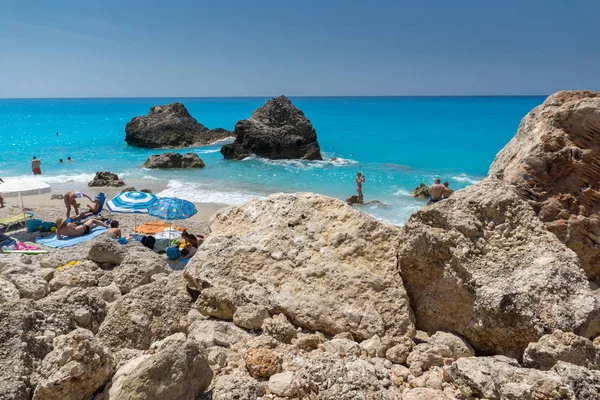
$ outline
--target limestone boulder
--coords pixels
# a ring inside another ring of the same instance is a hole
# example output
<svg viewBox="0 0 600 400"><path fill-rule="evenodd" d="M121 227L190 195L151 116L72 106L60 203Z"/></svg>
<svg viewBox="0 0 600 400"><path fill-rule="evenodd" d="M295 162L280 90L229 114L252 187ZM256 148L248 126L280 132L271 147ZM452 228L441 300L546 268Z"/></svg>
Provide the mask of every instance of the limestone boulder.
<svg viewBox="0 0 600 400"><path fill-rule="evenodd" d="M129 145L148 148L180 148L205 145L233 136L231 132L221 128L210 130L201 124L194 118L190 114L182 103L177 102L172 104L152 106L147 116L136 116L125 127L125 140Z"/></svg>
<svg viewBox="0 0 600 400"><path fill-rule="evenodd" d="M542 336L537 342L529 344L525 350L523 357L523 362L525 366L538 369L547 370L551 369L558 361L566 362L584 367L590 369L600 370L600 346L593 344L593 342L586 338L578 336L570 332L564 332L557 330L550 334Z"/></svg>
<svg viewBox="0 0 600 400"><path fill-rule="evenodd" d="M465 398L483 398L491 400L512 399L528 400L549 399L576 399L573 389L567 380L555 371L541 371L521 367L516 360L502 356L492 357L470 357L462 358L454 362L447 371L450 380L460 391Z"/></svg>
<svg viewBox="0 0 600 400"><path fill-rule="evenodd" d="M254 378L267 378L279 372L281 367L281 362L275 354L271 350L264 348L250 348L244 354L244 360L248 371Z"/></svg>
<svg viewBox="0 0 600 400"><path fill-rule="evenodd" d="M585 337L594 337L600 330L600 304L590 287L576 255L559 241L556 236L547 231L530 206L517 195L512 188L502 183L488 181L454 193L452 197L416 212L405 225L398 258L401 273L415 312L418 328L431 333L439 331L455 332L470 343L476 350L487 353L510 355L519 359L528 343L536 341L547 332L557 329L574 332Z"/></svg>
<svg viewBox="0 0 600 400"><path fill-rule="evenodd" d="M26 273L11 273L4 275L4 278L13 284L18 291L21 298L29 298L34 300L38 300L44 297L49 292L48 287L48 282L41 277L34 274Z"/></svg>
<svg viewBox="0 0 600 400"><path fill-rule="evenodd" d="M451 400L452 398L445 395L443 391L438 390L430 388L422 387L410 389L402 394L402 400Z"/></svg>
<svg viewBox="0 0 600 400"><path fill-rule="evenodd" d="M19 400L30 400L32 393L29 382L29 376L33 371L34 367L32 335L37 325L37 321L33 300L24 300L7 303L0 303L0 399Z"/></svg>
<svg viewBox="0 0 600 400"><path fill-rule="evenodd" d="M92 332L85 329L79 328L65 335L56 337L54 341L54 348L43 360L34 377L36 384L32 400L68 400L89 399L109 379L113 372L114 364L112 356L106 348L94 337Z"/></svg>
<svg viewBox="0 0 600 400"><path fill-rule="evenodd" d="M214 388L211 393L211 397L202 398L202 400L252 400L260 398L266 394L266 382L257 380L247 375L239 374L229 374L215 377Z"/></svg>
<svg viewBox="0 0 600 400"><path fill-rule="evenodd" d="M94 241L88 252L87 258L101 265L108 265L112 266L120 264L126 253L125 247L115 240L104 237L101 237Z"/></svg>
<svg viewBox="0 0 600 400"><path fill-rule="evenodd" d="M235 344L243 344L251 340L252 336L244 330L239 328L232 323L227 321L209 320L199 320L191 323L188 329L188 337L207 348L217 346L229 348Z"/></svg>
<svg viewBox="0 0 600 400"><path fill-rule="evenodd" d="M11 282L5 279L0 278L0 304L12 301L18 300L20 299L20 295L19 291L15 285Z"/></svg>
<svg viewBox="0 0 600 400"><path fill-rule="evenodd" d="M84 288L98 286L99 280L104 273L97 265L89 261L85 261L78 264L54 272L53 277L49 283L49 289L52 291L56 291L64 287L80 287Z"/></svg>
<svg viewBox="0 0 600 400"><path fill-rule="evenodd" d="M89 187L120 187L125 186L125 182L116 174L109 172L99 171L101 172L96 172L95 177L88 184Z"/></svg>
<svg viewBox="0 0 600 400"><path fill-rule="evenodd" d="M573 398L576 399L591 400L599 397L600 389L600 371L596 370L591 370L584 367L565 362L560 361L551 369L562 378L564 384L569 386L573 394Z"/></svg>
<svg viewBox="0 0 600 400"><path fill-rule="evenodd" d="M206 357L206 350L194 342L187 339L183 333L177 333L153 344L149 354L142 355L129 361L118 370L104 391L104 400L132 400L136 399L157 400L195 400L210 385L213 375Z"/></svg>
<svg viewBox="0 0 600 400"><path fill-rule="evenodd" d="M279 96L268 101L262 106L253 112L249 119L238 121L234 128L235 141L222 147L221 152L226 159L240 160L252 155L273 159L295 159L318 160L322 159L315 129L302 111L294 106L289 98L283 96Z"/></svg>
<svg viewBox="0 0 600 400"><path fill-rule="evenodd" d="M173 272L164 259L156 253L142 245L136 243L127 246L125 254L121 262L113 271L113 281L119 288L123 294L127 293L137 287L151 283L153 274L168 273Z"/></svg>
<svg viewBox="0 0 600 400"><path fill-rule="evenodd" d="M237 308L233 316L233 322L237 325L243 328L250 329L261 329L264 321L270 317L268 310L264 306L252 304L248 304Z"/></svg>
<svg viewBox="0 0 600 400"><path fill-rule="evenodd" d="M186 290L184 281L180 273L175 272L166 277L134 289L112 303L107 315L100 328L97 335L111 350L115 351L125 348L148 350L151 344L173 334L185 331L188 325L186 316L191 306L191 300Z"/></svg>
<svg viewBox="0 0 600 400"><path fill-rule="evenodd" d="M193 153L187 153L183 154L175 153L163 153L161 154L151 155L146 160L144 164L144 168L157 169L202 168L206 166L197 154Z"/></svg>
<svg viewBox="0 0 600 400"><path fill-rule="evenodd" d="M275 194L264 200L254 200L237 207L229 207L218 212L210 222L211 233L184 270L184 275L191 289L198 291L199 295L196 305L204 314L231 321L238 307L253 304L264 306L271 315L282 313L296 326L333 335L347 331L360 341L377 334L381 337L414 336L413 318L405 290L397 268L397 252L399 248L399 229L383 224L338 200L314 194L301 193L296 194Z"/></svg>
<svg viewBox="0 0 600 400"><path fill-rule="evenodd" d="M262 326L263 333L267 334L280 341L284 343L290 344L292 340L296 338L297 334L296 328L290 323L284 314L278 314L264 320Z"/></svg>
<svg viewBox="0 0 600 400"><path fill-rule="evenodd" d="M524 117L515 136L498 154L488 173L488 179L499 179L515 187L519 196L531 205L546 227L578 255L588 278L600 285L600 93L587 91L562 91L549 96L543 104L535 108Z"/></svg>
<svg viewBox="0 0 600 400"><path fill-rule="evenodd" d="M437 332L430 337L428 343L438 345L445 345L450 349L451 353L449 357L456 359L463 357L470 357L475 356L475 351L468 342L459 336L448 332Z"/></svg>

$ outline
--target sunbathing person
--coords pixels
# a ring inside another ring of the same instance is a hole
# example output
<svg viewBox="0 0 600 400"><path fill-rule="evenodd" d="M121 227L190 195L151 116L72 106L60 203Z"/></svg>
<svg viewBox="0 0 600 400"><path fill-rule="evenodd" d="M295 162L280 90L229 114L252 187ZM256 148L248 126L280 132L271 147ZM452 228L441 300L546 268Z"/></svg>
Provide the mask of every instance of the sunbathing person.
<svg viewBox="0 0 600 400"><path fill-rule="evenodd" d="M119 222L115 220L114 220L110 222L110 228L107 233L108 236L114 239L118 239L122 237L122 235L121 230L119 226Z"/></svg>
<svg viewBox="0 0 600 400"><path fill-rule="evenodd" d="M190 244L190 247L187 247L181 250L181 259L186 260L184 259L188 259L192 257L196 254L199 244L198 240L195 235L191 234L189 234L187 238Z"/></svg>
<svg viewBox="0 0 600 400"><path fill-rule="evenodd" d="M101 221L95 219L91 219L87 221L82 225L78 225L72 222L66 223L66 221L63 217L56 220L56 235L59 240L65 237L76 237L84 235L90 233L93 228L100 226L107 228L109 226Z"/></svg>
<svg viewBox="0 0 600 400"><path fill-rule="evenodd" d="M66 214L67 218L70 218L71 212L71 207L75 208L75 215L79 215L79 208L80 204L76 202L78 198L87 197L90 201L94 201L91 197L87 195L75 190L71 190L64 195L63 199L67 210Z"/></svg>

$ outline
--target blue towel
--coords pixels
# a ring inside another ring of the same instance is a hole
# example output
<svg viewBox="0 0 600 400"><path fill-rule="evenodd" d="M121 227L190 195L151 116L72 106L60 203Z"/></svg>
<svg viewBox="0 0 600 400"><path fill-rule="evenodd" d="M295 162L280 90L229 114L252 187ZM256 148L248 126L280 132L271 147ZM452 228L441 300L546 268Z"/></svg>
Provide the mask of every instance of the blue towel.
<svg viewBox="0 0 600 400"><path fill-rule="evenodd" d="M80 236L74 237L65 237L62 239L57 239L55 235L49 237L36 239L36 243L42 244L49 247L59 248L68 247L78 244L98 236L106 232L108 229L103 227L97 226L88 234Z"/></svg>

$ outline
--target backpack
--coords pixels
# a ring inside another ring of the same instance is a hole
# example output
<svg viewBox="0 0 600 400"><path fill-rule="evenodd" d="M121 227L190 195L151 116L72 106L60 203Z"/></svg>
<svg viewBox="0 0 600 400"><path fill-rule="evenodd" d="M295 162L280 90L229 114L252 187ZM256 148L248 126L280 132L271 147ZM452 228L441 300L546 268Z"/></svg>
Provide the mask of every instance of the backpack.
<svg viewBox="0 0 600 400"><path fill-rule="evenodd" d="M152 236L144 236L143 238L142 236L141 242L144 246L150 249L153 249L155 245L156 241L156 239Z"/></svg>

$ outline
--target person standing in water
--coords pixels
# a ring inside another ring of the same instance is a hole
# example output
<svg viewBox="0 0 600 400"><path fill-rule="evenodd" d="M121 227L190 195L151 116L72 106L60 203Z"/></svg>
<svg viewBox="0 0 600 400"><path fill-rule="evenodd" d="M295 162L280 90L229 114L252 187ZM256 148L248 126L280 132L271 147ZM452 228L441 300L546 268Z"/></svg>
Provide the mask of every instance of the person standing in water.
<svg viewBox="0 0 600 400"><path fill-rule="evenodd" d="M36 158L36 156L33 156L33 159L31 165L33 174L36 175L42 174L41 169L41 161Z"/></svg>
<svg viewBox="0 0 600 400"><path fill-rule="evenodd" d="M365 176L360 172L356 172L356 181L358 196L358 204L363 204L363 200L362 185L366 180Z"/></svg>

